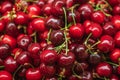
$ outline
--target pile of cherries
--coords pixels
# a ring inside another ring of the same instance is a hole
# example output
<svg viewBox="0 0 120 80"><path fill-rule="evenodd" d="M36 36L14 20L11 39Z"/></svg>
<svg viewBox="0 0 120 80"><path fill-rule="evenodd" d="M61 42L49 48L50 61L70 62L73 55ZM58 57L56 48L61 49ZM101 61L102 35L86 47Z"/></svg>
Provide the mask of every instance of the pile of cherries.
<svg viewBox="0 0 120 80"><path fill-rule="evenodd" d="M120 80L120 0L0 0L0 80Z"/></svg>

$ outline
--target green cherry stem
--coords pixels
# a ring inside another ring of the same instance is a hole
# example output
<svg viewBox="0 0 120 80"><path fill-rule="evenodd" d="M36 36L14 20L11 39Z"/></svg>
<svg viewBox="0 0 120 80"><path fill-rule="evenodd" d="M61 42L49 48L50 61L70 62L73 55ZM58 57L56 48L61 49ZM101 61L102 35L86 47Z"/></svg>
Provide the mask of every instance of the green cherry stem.
<svg viewBox="0 0 120 80"><path fill-rule="evenodd" d="M92 35L92 33L90 33L86 39L84 43L86 46L89 39Z"/></svg>
<svg viewBox="0 0 120 80"><path fill-rule="evenodd" d="M50 42L50 35L52 31L52 29L50 29L48 33L47 39L46 40L49 45Z"/></svg>
<svg viewBox="0 0 120 80"><path fill-rule="evenodd" d="M111 62L105 61L108 63L115 66L119 66L119 65Z"/></svg>
<svg viewBox="0 0 120 80"><path fill-rule="evenodd" d="M5 66L0 66L0 70L1 69L5 68Z"/></svg>

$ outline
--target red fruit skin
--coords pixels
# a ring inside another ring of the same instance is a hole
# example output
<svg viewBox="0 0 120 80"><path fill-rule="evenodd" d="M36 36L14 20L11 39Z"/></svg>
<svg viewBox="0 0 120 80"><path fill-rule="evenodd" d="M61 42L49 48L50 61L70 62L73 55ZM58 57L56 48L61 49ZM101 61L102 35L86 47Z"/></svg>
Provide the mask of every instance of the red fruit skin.
<svg viewBox="0 0 120 80"><path fill-rule="evenodd" d="M120 54L120 49L116 48L110 53L110 58L114 63L118 63L119 62Z"/></svg>
<svg viewBox="0 0 120 80"><path fill-rule="evenodd" d="M81 24L77 23L77 24L70 26L69 31L70 36L71 38L80 39L83 37L84 33L84 28Z"/></svg>
<svg viewBox="0 0 120 80"><path fill-rule="evenodd" d="M105 53L107 53L113 50L115 45L114 46L114 41L112 37L108 35L104 35L100 38L100 42L97 46L99 50Z"/></svg>
<svg viewBox="0 0 120 80"><path fill-rule="evenodd" d="M2 32L4 30L5 26L5 22L2 20L0 20L0 32Z"/></svg>
<svg viewBox="0 0 120 80"><path fill-rule="evenodd" d="M112 75L110 78L110 80L119 80L119 77L113 74Z"/></svg>
<svg viewBox="0 0 120 80"><path fill-rule="evenodd" d="M2 40L2 44L3 43L10 45L10 46L12 49L15 48L17 43L15 38L12 37L8 35L4 35L2 38L1 42Z"/></svg>
<svg viewBox="0 0 120 80"><path fill-rule="evenodd" d="M99 76L104 77L109 77L110 76L112 72L112 68L109 64L105 62L102 62L98 64L96 68L96 71Z"/></svg>
<svg viewBox="0 0 120 80"><path fill-rule="evenodd" d="M120 66L118 66L117 68L117 72L120 76Z"/></svg>
<svg viewBox="0 0 120 80"><path fill-rule="evenodd" d="M111 20L113 24L117 30L120 30L120 16L118 15L114 15L116 16L113 16Z"/></svg>
<svg viewBox="0 0 120 80"><path fill-rule="evenodd" d="M114 38L115 44L117 47L120 47L120 31L119 31L115 34Z"/></svg>
<svg viewBox="0 0 120 80"><path fill-rule="evenodd" d="M0 72L0 80L12 80L12 75L8 72L4 70L3 70L1 71Z"/></svg>
<svg viewBox="0 0 120 80"><path fill-rule="evenodd" d="M33 68L29 68L26 72L26 79L29 80L40 80L42 78L42 74L40 73L39 69Z"/></svg>
<svg viewBox="0 0 120 80"><path fill-rule="evenodd" d="M34 30L40 32L44 32L46 28L45 25L45 21L41 18L37 18L33 20L31 24Z"/></svg>

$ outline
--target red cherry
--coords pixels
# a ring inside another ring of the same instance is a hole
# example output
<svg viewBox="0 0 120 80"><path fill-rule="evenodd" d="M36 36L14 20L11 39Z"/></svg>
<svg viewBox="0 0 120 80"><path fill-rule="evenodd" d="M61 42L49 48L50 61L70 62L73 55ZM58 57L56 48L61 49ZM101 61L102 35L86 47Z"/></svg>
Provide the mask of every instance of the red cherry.
<svg viewBox="0 0 120 80"><path fill-rule="evenodd" d="M5 22L2 20L0 20L0 32L2 32L5 28Z"/></svg>
<svg viewBox="0 0 120 80"><path fill-rule="evenodd" d="M42 76L40 72L39 69L35 68L29 68L26 72L26 79L29 80L39 80L43 77Z"/></svg>
<svg viewBox="0 0 120 80"><path fill-rule="evenodd" d="M42 9L42 14L45 15L50 16L52 13L52 5L50 4L45 4Z"/></svg>
<svg viewBox="0 0 120 80"><path fill-rule="evenodd" d="M12 77L12 75L8 72L4 70L0 71L0 80L13 80Z"/></svg>
<svg viewBox="0 0 120 80"><path fill-rule="evenodd" d="M114 38L115 44L117 47L120 47L120 31L119 31L115 34Z"/></svg>
<svg viewBox="0 0 120 80"><path fill-rule="evenodd" d="M117 69L117 73L120 74L120 66L118 66Z"/></svg>
<svg viewBox="0 0 120 80"><path fill-rule="evenodd" d="M112 68L109 64L105 62L102 62L98 64L96 68L96 71L99 76L105 77L109 77L110 76L112 72Z"/></svg>
<svg viewBox="0 0 120 80"><path fill-rule="evenodd" d="M81 39L83 37L84 33L84 28L81 24L77 23L77 24L70 26L69 31L70 36L73 38L77 39Z"/></svg>
<svg viewBox="0 0 120 80"><path fill-rule="evenodd" d="M120 30L120 16L118 15L116 15L112 17L112 22L116 29Z"/></svg>
<svg viewBox="0 0 120 80"><path fill-rule="evenodd" d="M120 53L120 49L116 48L110 53L110 58L113 62L118 63L119 63Z"/></svg>
<svg viewBox="0 0 120 80"><path fill-rule="evenodd" d="M119 77L113 74L112 75L110 78L110 80L119 80Z"/></svg>
<svg viewBox="0 0 120 80"><path fill-rule="evenodd" d="M113 7L113 11L112 11L114 15L119 15L120 13L120 5L116 5Z"/></svg>
<svg viewBox="0 0 120 80"><path fill-rule="evenodd" d="M33 28L35 31L44 32L46 28L45 25L45 21L41 18L37 18L33 20L31 24Z"/></svg>

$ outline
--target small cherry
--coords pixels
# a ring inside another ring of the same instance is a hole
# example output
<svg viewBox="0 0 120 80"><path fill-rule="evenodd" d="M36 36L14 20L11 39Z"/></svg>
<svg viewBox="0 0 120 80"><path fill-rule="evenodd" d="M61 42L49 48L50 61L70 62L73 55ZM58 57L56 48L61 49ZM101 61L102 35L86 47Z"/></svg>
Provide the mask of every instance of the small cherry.
<svg viewBox="0 0 120 80"><path fill-rule="evenodd" d="M12 75L8 72L4 70L0 71L0 80L13 80L12 77Z"/></svg>

